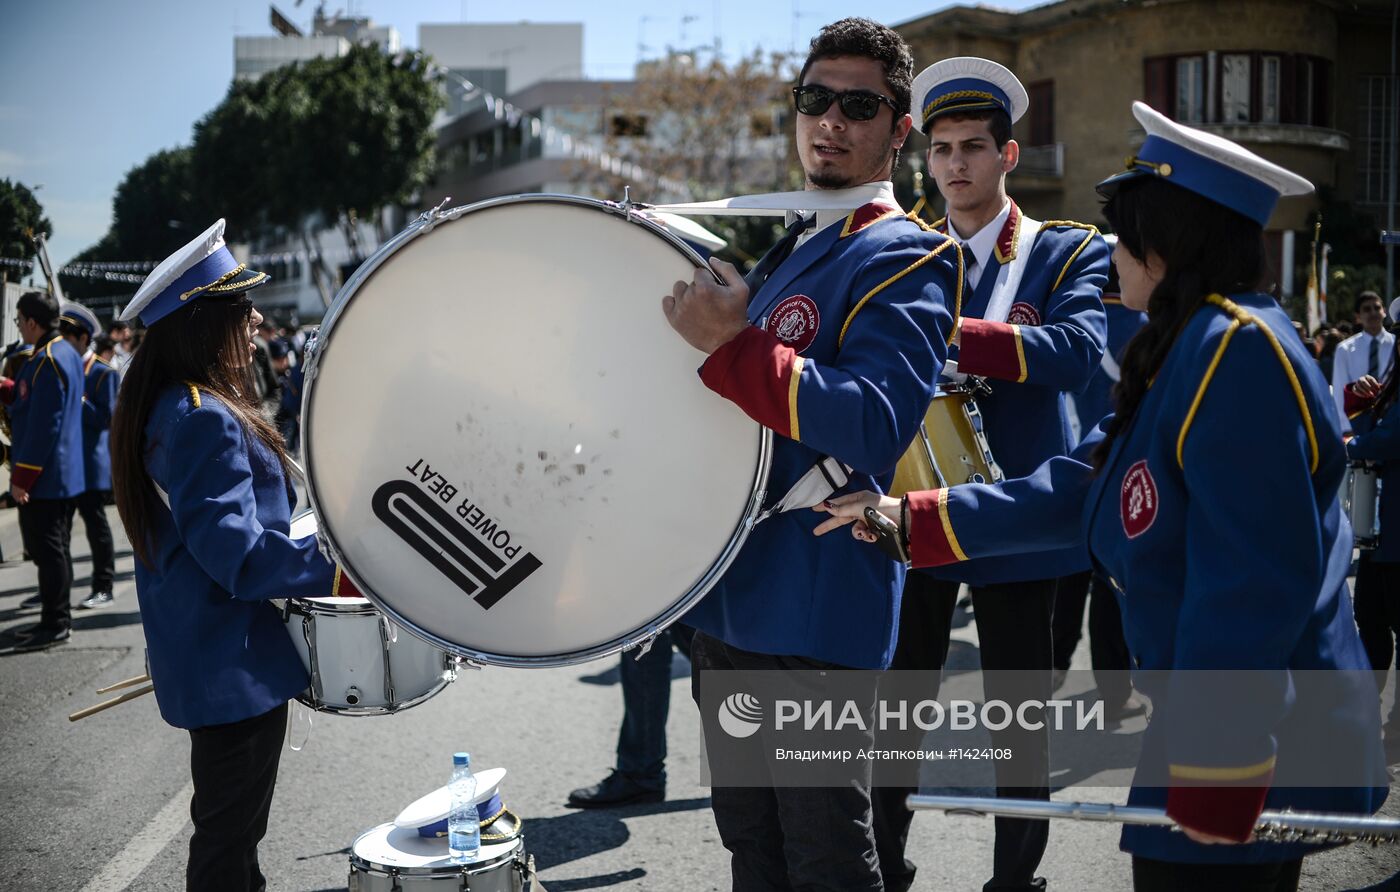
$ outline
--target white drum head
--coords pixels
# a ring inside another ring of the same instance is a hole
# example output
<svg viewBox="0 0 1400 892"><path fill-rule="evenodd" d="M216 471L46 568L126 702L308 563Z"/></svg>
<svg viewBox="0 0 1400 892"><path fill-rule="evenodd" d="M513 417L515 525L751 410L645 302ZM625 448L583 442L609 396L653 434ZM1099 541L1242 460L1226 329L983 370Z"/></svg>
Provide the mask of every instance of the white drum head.
<svg viewBox="0 0 1400 892"><path fill-rule="evenodd" d="M532 197L493 201L458 210L426 232L413 227L376 255L336 299L308 368L303 425L310 495L326 536L355 583L384 611L443 648L489 663L553 666L612 653L673 619L713 584L742 543L767 466L769 435L733 406L704 387L695 371L705 358L670 330L659 304L676 280L689 280L700 259L673 237L587 199Z"/></svg>

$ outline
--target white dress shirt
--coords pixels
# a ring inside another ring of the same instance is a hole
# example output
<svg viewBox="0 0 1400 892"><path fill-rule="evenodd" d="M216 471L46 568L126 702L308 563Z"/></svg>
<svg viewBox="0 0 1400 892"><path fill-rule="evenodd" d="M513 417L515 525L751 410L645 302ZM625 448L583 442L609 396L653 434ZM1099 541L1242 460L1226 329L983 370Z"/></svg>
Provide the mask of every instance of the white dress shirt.
<svg viewBox="0 0 1400 892"><path fill-rule="evenodd" d="M999 236L1008 218L1011 205L1008 198L998 214L971 237L964 238L949 219L949 232L962 243L966 268L965 281L968 292L975 290L982 274L989 264Z"/></svg>
<svg viewBox="0 0 1400 892"><path fill-rule="evenodd" d="M1378 340L1378 369L1377 380L1382 379L1390 368L1394 357L1395 335L1383 330L1379 335L1373 336L1363 331L1344 340L1337 346L1334 356L1332 383L1332 393L1344 433L1352 429L1344 408L1344 387L1368 374L1369 356L1371 341Z"/></svg>

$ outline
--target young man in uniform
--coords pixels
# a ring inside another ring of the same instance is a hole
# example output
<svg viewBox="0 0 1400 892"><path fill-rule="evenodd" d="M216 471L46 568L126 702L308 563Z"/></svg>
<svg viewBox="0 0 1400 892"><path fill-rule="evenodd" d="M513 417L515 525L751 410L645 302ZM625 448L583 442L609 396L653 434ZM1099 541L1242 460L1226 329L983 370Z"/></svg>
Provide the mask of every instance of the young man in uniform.
<svg viewBox="0 0 1400 892"><path fill-rule="evenodd" d="M85 488L82 448L82 413L83 381L82 362L77 352L58 334L59 306L53 295L35 291L21 296L17 308L17 321L22 339L35 348L15 380L0 380L0 399L9 400L13 439L11 450L11 496L19 508L19 519L25 548L37 569L42 611L39 623L16 634L16 649L41 649L66 642L71 636L71 604L72 564L69 550L73 501Z"/></svg>
<svg viewBox="0 0 1400 892"><path fill-rule="evenodd" d="M815 39L795 89L797 149L811 197L794 210L818 209L813 217L803 214L745 281L729 263L711 262L720 284L704 270L662 300L668 321L688 343L710 356L699 370L703 383L775 433L768 492L785 493L827 456L849 468L849 487L886 487L929 402L946 353L961 271L957 243L908 219L895 203L890 175L913 123L909 114L912 58L898 34L868 19L847 19L825 27ZM883 669L893 654L904 568L852 539L835 552L811 535L820 514L792 509L759 523L721 580L684 620L698 630L691 646L697 702L703 673L714 670ZM853 783L839 787L712 787L712 804L721 839L731 852L734 889L879 890L880 876L870 824L870 762L855 766ZM867 717L874 712L873 682L865 705Z"/></svg>
<svg viewBox="0 0 1400 892"><path fill-rule="evenodd" d="M75 506L84 523L92 561L91 594L78 605L82 609L96 609L109 606L114 598L113 589L115 556L113 539L105 508L112 501L111 462L109 446L109 430L117 399L120 377L115 368L89 348L100 329L98 318L87 308L77 303L64 303L60 320L60 333L82 358L84 373L83 418L83 456L85 488L75 501Z"/></svg>
<svg viewBox="0 0 1400 892"><path fill-rule="evenodd" d="M1019 149L1010 127L1027 110L1027 93L1011 71L991 60L965 57L944 60L924 70L914 81L913 99L922 129L929 138L928 169L948 206L948 217L934 226L962 243L967 275L953 351L958 373L986 378L992 392L977 398L991 452L1008 479L1026 475L1052 455L1067 454L1073 446L1064 395L1082 390L1099 367L1106 340L1104 309L1100 297L1108 269L1108 250L1094 227L1067 221L1031 221L1007 195L1005 178L1018 165ZM937 670L943 665L959 582L971 584L983 670L1021 670L987 676L985 696L1013 703L1049 699L1052 663L1051 615L1057 578L1088 568L1081 549L962 564L935 577L914 571L906 583L894 669ZM1034 876L1048 838L1048 822L997 818L993 873L984 890L1043 890L1045 880ZM916 867L903 857L912 815L903 805L907 787L881 787L875 794L875 831L886 889L902 892L911 886ZM992 733L992 746L1015 752L1018 776L1035 778L1031 785L1011 786L999 782L1008 766L998 761L999 795L1048 798L1048 732L1013 726Z"/></svg>

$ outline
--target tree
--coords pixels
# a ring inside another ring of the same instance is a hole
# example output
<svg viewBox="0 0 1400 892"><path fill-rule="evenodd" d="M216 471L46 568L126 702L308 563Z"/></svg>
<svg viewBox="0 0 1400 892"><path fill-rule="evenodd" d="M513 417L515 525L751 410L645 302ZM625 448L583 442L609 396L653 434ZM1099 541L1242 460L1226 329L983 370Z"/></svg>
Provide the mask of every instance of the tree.
<svg viewBox="0 0 1400 892"><path fill-rule="evenodd" d="M120 259L159 261L202 231L217 218L217 214L206 207L194 178L191 149L186 147L158 152L127 173L117 188L113 201L112 241Z"/></svg>
<svg viewBox="0 0 1400 892"><path fill-rule="evenodd" d="M0 256L24 260L35 256L33 236L42 234L46 238L51 237L53 232L51 222L43 216L43 209L31 190L20 182L0 178Z"/></svg>
<svg viewBox="0 0 1400 892"><path fill-rule="evenodd" d="M709 200L741 194L801 188L802 180L792 140L790 85L795 73L787 55L756 52L731 64L715 55L704 61L695 54L671 51L667 56L638 66L635 86L627 95L619 94L603 113L607 152L634 164L648 174L640 182L602 171L592 175L603 193L620 196L624 186L630 186L633 199L657 203L679 200ZM723 255L749 265L781 235L781 218L725 216L700 221L730 242ZM685 194L676 194L660 184L671 180L685 185Z"/></svg>
<svg viewBox="0 0 1400 892"><path fill-rule="evenodd" d="M279 68L255 81L235 82L223 102L196 125L192 161L195 180L205 202L229 219L230 236L243 240L278 229L299 235L308 253L314 252L309 227L317 215L326 225L342 224L354 246L353 221L373 217L384 207L405 202L426 182L433 165L433 117L444 100L424 56L414 52L389 56L373 46L357 45L344 57L312 60ZM331 286L326 268L314 263L312 269L327 301Z"/></svg>

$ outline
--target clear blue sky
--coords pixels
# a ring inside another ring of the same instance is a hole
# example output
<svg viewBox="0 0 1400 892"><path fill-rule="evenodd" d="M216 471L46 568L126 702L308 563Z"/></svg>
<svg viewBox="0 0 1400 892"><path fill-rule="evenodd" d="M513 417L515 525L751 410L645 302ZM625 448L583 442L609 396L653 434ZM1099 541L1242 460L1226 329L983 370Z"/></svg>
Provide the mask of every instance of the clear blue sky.
<svg viewBox="0 0 1400 892"><path fill-rule="evenodd" d="M102 237L110 222L112 192L125 173L156 151L189 143L193 123L220 102L232 77L234 36L271 34L267 0L0 0L0 32L6 36L0 55L0 175L32 186L54 226L51 257L59 265ZM668 45L692 45L707 43L718 33L726 55L740 55L757 48L779 51L804 45L822 24L855 13L893 25L953 4L945 0L674 0L615 0L592 4L554 0L398 0L341 0L326 5L329 12L341 10L397 27L405 46L416 46L420 22L585 22L585 75L597 78L628 78L638 57L638 39L660 53ZM299 24L308 27L316 0L279 0L277 7ZM1002 0L995 5L1018 8L1034 5L1030 0Z"/></svg>

